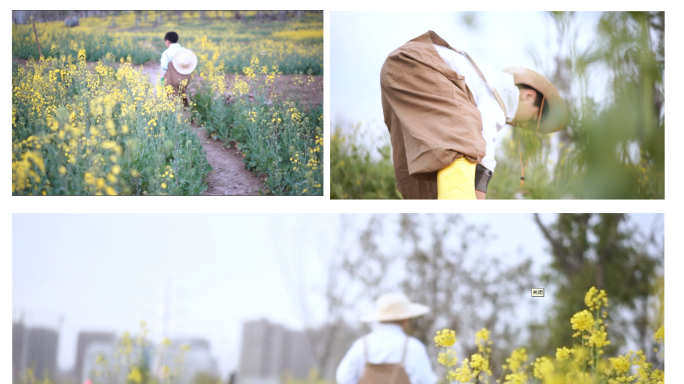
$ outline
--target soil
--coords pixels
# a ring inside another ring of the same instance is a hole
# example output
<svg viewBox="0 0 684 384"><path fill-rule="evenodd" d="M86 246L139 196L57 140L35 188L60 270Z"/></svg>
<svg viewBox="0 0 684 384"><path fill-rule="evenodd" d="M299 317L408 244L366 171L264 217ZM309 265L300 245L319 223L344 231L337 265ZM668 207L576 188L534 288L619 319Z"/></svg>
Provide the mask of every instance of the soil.
<svg viewBox="0 0 684 384"><path fill-rule="evenodd" d="M242 157L234 147L229 148L225 148L223 143L219 140L207 139L207 134L206 130L198 128L193 122L192 128L200 139L202 145L206 152L207 159L213 169L206 178L208 188L202 195L260 195L260 188L264 190L263 180L252 172L246 169Z"/></svg>

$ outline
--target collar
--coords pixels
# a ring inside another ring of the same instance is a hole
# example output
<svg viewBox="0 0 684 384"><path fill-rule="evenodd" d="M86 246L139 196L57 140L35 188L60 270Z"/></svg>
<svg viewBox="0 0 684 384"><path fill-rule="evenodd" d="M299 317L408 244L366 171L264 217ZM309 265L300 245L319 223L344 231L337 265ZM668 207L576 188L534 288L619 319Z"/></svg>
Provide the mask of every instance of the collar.
<svg viewBox="0 0 684 384"><path fill-rule="evenodd" d="M429 43L447 47L456 50L450 46L447 42L433 31L429 29L429 31L409 41L424 43Z"/></svg>
<svg viewBox="0 0 684 384"><path fill-rule="evenodd" d="M490 80L490 84L497 90L506 108L507 115L506 119L508 125L514 118L518 108L520 91L515 84L513 75L504 72L493 74Z"/></svg>
<svg viewBox="0 0 684 384"><path fill-rule="evenodd" d="M403 330L399 325L391 323L376 323L373 327L373 331L386 332L388 332L400 334L404 335L405 334Z"/></svg>

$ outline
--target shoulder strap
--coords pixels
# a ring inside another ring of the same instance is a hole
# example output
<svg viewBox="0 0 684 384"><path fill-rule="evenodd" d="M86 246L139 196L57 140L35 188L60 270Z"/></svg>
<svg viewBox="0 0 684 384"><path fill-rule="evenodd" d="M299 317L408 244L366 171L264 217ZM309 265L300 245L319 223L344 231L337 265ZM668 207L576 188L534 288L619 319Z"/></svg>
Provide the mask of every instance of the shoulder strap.
<svg viewBox="0 0 684 384"><path fill-rule="evenodd" d="M365 362L368 363L368 355L367 340L367 336L364 336L363 340L364 346L364 354Z"/></svg>
<svg viewBox="0 0 684 384"><path fill-rule="evenodd" d="M404 365L407 350L408 340L409 342L409 337L407 336L405 340L405 342L402 355L401 364Z"/></svg>
<svg viewBox="0 0 684 384"><path fill-rule="evenodd" d="M468 59L475 69L476 71L487 85L492 92L494 96L504 113L506 120L508 120L506 108L504 103L496 89L487 82L483 74L479 68L469 55L464 51L459 50L450 46L450 48L457 52L462 54Z"/></svg>

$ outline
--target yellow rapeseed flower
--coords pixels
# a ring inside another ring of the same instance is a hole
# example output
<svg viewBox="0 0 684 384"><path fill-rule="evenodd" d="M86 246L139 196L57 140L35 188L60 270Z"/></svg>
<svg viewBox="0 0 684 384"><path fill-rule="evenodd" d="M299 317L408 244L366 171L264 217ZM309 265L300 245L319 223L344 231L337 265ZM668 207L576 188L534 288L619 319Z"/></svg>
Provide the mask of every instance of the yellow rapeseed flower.
<svg viewBox="0 0 684 384"><path fill-rule="evenodd" d="M593 331L589 339L588 345L593 346L600 348L604 346L610 345L611 341L607 340L607 332L605 331L605 327L602 326L600 329ZM598 352L601 353L601 351Z"/></svg>
<svg viewBox="0 0 684 384"><path fill-rule="evenodd" d="M567 347L563 347L561 348L557 348L556 357L557 360L560 361L566 360L573 351L572 349L568 349Z"/></svg>
<svg viewBox="0 0 684 384"><path fill-rule="evenodd" d="M536 358L534 364L534 377L541 379L549 376L553 373L554 369L553 364L549 358L546 357Z"/></svg>
<svg viewBox="0 0 684 384"><path fill-rule="evenodd" d="M450 349L447 349L446 352L440 352L438 355L438 363L448 368L449 368L456 365L457 361L456 352Z"/></svg>
<svg viewBox="0 0 684 384"><path fill-rule="evenodd" d="M450 347L454 345L456 341L455 331L448 329L444 329L437 332L434 338L437 347Z"/></svg>
<svg viewBox="0 0 684 384"><path fill-rule="evenodd" d="M143 379L142 374L140 370L137 366L133 366L127 377L128 380L138 384L142 382Z"/></svg>
<svg viewBox="0 0 684 384"><path fill-rule="evenodd" d="M631 362L628 356L619 356L615 358L609 358L609 362L610 361L613 368L614 369L618 372L622 373L626 373L629 369L631 366Z"/></svg>
<svg viewBox="0 0 684 384"><path fill-rule="evenodd" d="M599 290L592 286L587 292L584 301L586 306L593 311L598 309L602 307L602 306L607 307L608 305L608 301L607 296L605 290Z"/></svg>
<svg viewBox="0 0 684 384"><path fill-rule="evenodd" d="M480 354L476 353L471 356L471 360L470 365L471 369L475 372L476 370L475 376L480 372L485 372L491 375L491 373L489 365L489 361Z"/></svg>
<svg viewBox="0 0 684 384"><path fill-rule="evenodd" d="M461 367L453 371L453 375L451 372L449 376L450 380L455 380L462 383L468 383L472 381L473 375L472 371L470 370L469 363L469 359L464 359Z"/></svg>
<svg viewBox="0 0 684 384"><path fill-rule="evenodd" d="M572 317L570 321L572 325L572 330L585 331L591 329L594 323L594 319L591 313L587 310L584 310L577 313Z"/></svg>
<svg viewBox="0 0 684 384"><path fill-rule="evenodd" d="M95 183L95 179L93 175L89 172L86 172L84 175L84 180L86 184L94 185Z"/></svg>
<svg viewBox="0 0 684 384"><path fill-rule="evenodd" d="M662 343L664 342L664 326L661 326L656 332L654 336L654 339L659 342Z"/></svg>
<svg viewBox="0 0 684 384"><path fill-rule="evenodd" d="M485 328L483 328L477 332L476 335L476 342L479 341L485 341L489 340L489 338L490 332Z"/></svg>

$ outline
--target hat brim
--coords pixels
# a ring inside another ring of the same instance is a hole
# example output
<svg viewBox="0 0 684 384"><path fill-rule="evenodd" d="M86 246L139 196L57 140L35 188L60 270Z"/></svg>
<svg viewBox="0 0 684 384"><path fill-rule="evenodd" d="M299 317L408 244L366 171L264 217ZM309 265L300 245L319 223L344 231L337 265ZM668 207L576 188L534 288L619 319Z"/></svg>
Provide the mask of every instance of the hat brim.
<svg viewBox="0 0 684 384"><path fill-rule="evenodd" d="M545 98L543 103L548 104L548 113L543 117L538 129L539 133L550 133L558 131L566 127L568 119L568 112L564 102L560 96L557 89L545 77L530 69L522 67L509 67L503 71L513 75L515 84L524 84L537 90L543 94ZM530 124L525 129L537 131L537 124Z"/></svg>
<svg viewBox="0 0 684 384"><path fill-rule="evenodd" d="M177 58L180 63L180 58L186 57L190 57L190 66L184 68L174 63L174 67L176 71L180 74L185 75L192 73L195 69L198 61L197 57L194 52L188 49L184 48L184 49L180 50L174 54L172 62L175 62Z"/></svg>
<svg viewBox="0 0 684 384"><path fill-rule="evenodd" d="M387 313L383 314L376 311L361 318L361 322L373 322L392 321L396 321L408 319L418 317L426 314L430 312L428 307L420 304L412 303L405 311L392 313Z"/></svg>

